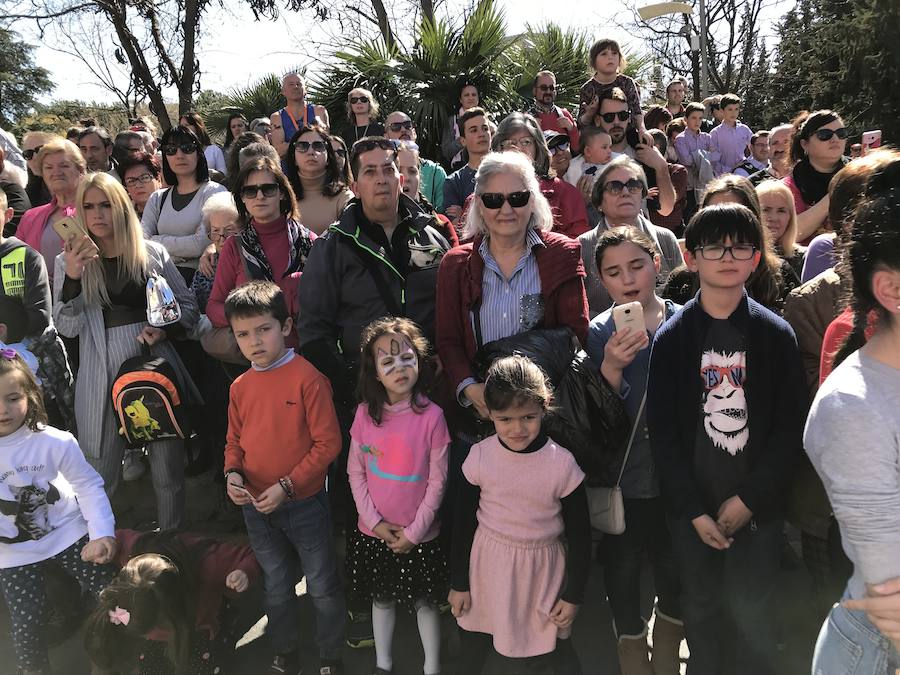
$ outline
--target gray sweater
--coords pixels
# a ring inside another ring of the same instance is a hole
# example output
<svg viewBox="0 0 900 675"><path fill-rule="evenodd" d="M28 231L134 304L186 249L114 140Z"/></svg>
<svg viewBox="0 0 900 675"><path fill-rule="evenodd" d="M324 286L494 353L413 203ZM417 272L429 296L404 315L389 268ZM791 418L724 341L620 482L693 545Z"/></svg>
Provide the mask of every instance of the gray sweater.
<svg viewBox="0 0 900 675"><path fill-rule="evenodd" d="M844 549L855 567L847 587L852 598L865 597L865 585L878 583L900 576L900 413L900 371L857 352L847 358L822 384L813 403L804 433L805 448L825 487L841 531Z"/></svg>
<svg viewBox="0 0 900 675"><path fill-rule="evenodd" d="M223 185L210 181L201 183L195 196L185 207L177 212L173 206L174 187L168 195L169 187L153 192L146 205L142 217L142 226L146 238L163 245L177 266L196 268L201 254L210 243L207 233L201 222L201 210L206 200L213 194L227 190Z"/></svg>

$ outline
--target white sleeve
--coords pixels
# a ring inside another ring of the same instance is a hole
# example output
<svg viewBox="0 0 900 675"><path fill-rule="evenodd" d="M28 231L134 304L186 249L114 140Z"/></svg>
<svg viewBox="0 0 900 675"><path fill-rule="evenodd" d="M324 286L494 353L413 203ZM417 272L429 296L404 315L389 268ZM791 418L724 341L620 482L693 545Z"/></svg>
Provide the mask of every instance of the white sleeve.
<svg viewBox="0 0 900 675"><path fill-rule="evenodd" d="M115 521L109 500L104 490L104 481L88 462L74 437L69 435L67 439L60 441L57 462L58 470L73 488L81 511L88 525L89 539L93 540L103 537L115 537Z"/></svg>

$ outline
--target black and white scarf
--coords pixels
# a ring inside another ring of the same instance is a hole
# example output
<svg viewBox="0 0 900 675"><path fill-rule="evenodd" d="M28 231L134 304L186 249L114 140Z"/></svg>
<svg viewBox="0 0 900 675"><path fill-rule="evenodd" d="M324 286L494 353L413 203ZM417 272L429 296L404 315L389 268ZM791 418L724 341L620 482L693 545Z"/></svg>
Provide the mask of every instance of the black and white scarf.
<svg viewBox="0 0 900 675"><path fill-rule="evenodd" d="M240 244L248 274L251 279L277 281L265 254L257 233L251 221L240 235ZM284 278L296 272L302 272L312 246L312 239L307 228L293 219L286 219L286 231L289 247L289 262L287 268L280 278Z"/></svg>

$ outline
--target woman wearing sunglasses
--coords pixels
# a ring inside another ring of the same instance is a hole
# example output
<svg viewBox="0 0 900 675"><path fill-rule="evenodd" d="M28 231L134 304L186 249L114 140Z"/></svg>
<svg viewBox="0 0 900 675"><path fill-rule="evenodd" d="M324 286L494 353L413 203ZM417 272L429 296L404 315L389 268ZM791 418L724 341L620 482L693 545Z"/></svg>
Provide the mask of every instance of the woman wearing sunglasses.
<svg viewBox="0 0 900 675"><path fill-rule="evenodd" d="M811 113L806 117L794 122L795 130L791 143L790 158L793 165L792 173L782 180L793 192L797 217L798 232L797 241L805 245L819 230L829 228L827 218L829 205L828 186L831 179L850 159L844 155L846 145L847 131L842 120L837 113L829 110L820 110Z"/></svg>
<svg viewBox="0 0 900 675"><path fill-rule="evenodd" d="M141 223L146 237L164 246L189 286L197 268L199 258L210 243L209 238L203 225L201 212L204 203L211 195L225 190L225 187L209 180L207 161L202 151L202 146L197 136L184 125L167 130L162 137L162 171L165 183L171 187L159 190L151 195L143 211Z"/></svg>
<svg viewBox="0 0 900 675"><path fill-rule="evenodd" d="M251 280L267 280L278 284L284 293L290 314L296 322L299 307L298 298L299 279L316 235L299 222L299 211L294 193L287 179L276 162L268 157L259 157L242 166L235 183L233 197L242 221L248 223L240 234L228 237L221 249L212 290L206 308L207 316L215 327L228 327L224 306L226 297L235 288ZM295 349L298 345L296 329L293 325L286 344Z"/></svg>
<svg viewBox="0 0 900 675"><path fill-rule="evenodd" d="M583 281L584 273L577 241L552 231L553 219L549 203L542 193L533 165L522 152L489 153L482 162L477 174L473 201L468 210L463 237L471 241L453 249L443 257L438 276L436 342L439 355L461 405L473 408L483 418L489 418L484 401L484 385L475 378L474 360L479 347L491 341L515 335L536 328L569 327L583 344L586 338L588 311Z"/></svg>
<svg viewBox="0 0 900 675"><path fill-rule="evenodd" d="M321 234L333 223L337 221L344 208L353 196L343 179L332 142L332 138L320 125L302 126L291 139L284 160L285 172L296 197L304 225L317 234Z"/></svg>
<svg viewBox="0 0 900 675"><path fill-rule="evenodd" d="M624 155L614 159L598 172L591 194L592 207L599 213L598 225L578 238L582 248L582 257L587 276L585 283L592 318L612 306L613 302L600 279L594 254L600 234L614 227L627 226L636 228L650 238L660 253L660 262L657 278L657 288L661 288L672 270L684 264L683 257L674 234L668 229L653 225L641 212L642 203L648 192L646 177L642 168L636 161Z"/></svg>
<svg viewBox="0 0 900 675"><path fill-rule="evenodd" d="M371 136L383 136L385 131L384 125L377 121L379 110L379 105L370 91L363 88L354 88L349 92L347 102L347 128L342 136L347 146L352 147L353 143L363 138Z"/></svg>

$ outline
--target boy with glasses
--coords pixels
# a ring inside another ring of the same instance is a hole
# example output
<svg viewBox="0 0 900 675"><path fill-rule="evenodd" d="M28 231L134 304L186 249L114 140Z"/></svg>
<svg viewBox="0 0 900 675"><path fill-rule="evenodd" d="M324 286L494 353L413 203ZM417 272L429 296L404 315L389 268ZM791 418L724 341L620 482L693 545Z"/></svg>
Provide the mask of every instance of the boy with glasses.
<svg viewBox="0 0 900 675"><path fill-rule="evenodd" d="M687 267L699 275L700 293L658 331L653 344L646 406L650 440L681 572L683 618L690 651L690 673L704 675L722 672L725 654L741 654L738 672L769 675L779 672L774 662L777 649L769 608L779 568L785 499L800 452L807 401L804 376L794 333L786 322L748 297L743 286L759 262L765 241L759 219L744 206L729 204L706 207L693 218L685 231ZM733 637L721 634L725 624L736 629Z"/></svg>

